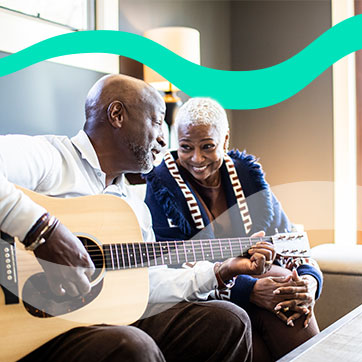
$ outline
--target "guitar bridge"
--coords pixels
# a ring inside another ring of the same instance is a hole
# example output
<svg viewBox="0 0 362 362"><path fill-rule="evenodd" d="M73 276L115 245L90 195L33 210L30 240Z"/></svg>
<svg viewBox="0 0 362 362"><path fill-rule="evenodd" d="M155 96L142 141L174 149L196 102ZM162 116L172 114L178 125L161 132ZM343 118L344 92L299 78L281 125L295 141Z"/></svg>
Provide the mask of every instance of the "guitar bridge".
<svg viewBox="0 0 362 362"><path fill-rule="evenodd" d="M17 270L15 250L15 243L13 238L6 234L0 231L0 284L4 293L6 305L13 304L18 304L19 300L18 295L19 295Z"/></svg>

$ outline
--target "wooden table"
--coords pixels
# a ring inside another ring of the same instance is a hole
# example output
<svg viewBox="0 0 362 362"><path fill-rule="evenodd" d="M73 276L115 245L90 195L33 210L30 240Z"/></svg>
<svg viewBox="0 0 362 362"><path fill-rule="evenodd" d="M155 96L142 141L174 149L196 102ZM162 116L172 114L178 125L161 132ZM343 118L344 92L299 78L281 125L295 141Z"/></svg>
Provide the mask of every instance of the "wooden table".
<svg viewBox="0 0 362 362"><path fill-rule="evenodd" d="M296 361L297 362L362 362L362 305L361 305L328 327L320 333L295 349L277 361L278 362Z"/></svg>

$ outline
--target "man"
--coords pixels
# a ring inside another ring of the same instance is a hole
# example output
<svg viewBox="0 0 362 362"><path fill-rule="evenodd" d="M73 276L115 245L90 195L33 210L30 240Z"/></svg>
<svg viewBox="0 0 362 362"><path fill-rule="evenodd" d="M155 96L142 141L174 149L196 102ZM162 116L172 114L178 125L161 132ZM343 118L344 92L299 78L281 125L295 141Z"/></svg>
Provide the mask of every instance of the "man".
<svg viewBox="0 0 362 362"><path fill-rule="evenodd" d="M13 187L13 183L44 194L59 197L89 195L110 192L124 198L134 210L138 218L145 241L153 241L150 214L144 203L132 195L124 183L124 172L148 172L156 155L164 145L161 127L165 111L165 105L161 97L152 87L141 81L121 75L111 75L102 78L91 88L86 101L86 122L83 130L71 139L57 136L1 136L0 144L0 229L5 232L22 240L26 247L34 252L46 273L52 291L59 295L67 294L74 296L87 294L90 289L89 279L94 270L94 266L80 241L41 207L30 200L21 192ZM150 302L155 303L188 300L205 300L201 302L182 302L155 316L135 322L133 326L93 326L74 329L50 341L24 358L24 361L98 361L102 360L149 361L179 361L183 360L206 361L236 361L251 360L251 345L249 320L243 310L227 302L206 300L212 289L226 287L224 283L238 274L261 274L268 270L275 256L273 248L265 243L260 243L250 251L251 258L232 258L222 263L199 262L193 269L178 269L171 272L166 269L150 269ZM66 269L62 265L73 266Z"/></svg>

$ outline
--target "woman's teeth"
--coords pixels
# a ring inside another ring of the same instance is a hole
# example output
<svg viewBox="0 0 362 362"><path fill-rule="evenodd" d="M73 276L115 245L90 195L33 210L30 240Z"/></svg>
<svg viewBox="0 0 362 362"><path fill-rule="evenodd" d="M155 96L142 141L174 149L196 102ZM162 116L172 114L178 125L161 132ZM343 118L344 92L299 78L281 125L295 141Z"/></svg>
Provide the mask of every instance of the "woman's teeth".
<svg viewBox="0 0 362 362"><path fill-rule="evenodd" d="M196 172L202 172L208 167L206 166L199 167L193 166L192 166L192 169Z"/></svg>

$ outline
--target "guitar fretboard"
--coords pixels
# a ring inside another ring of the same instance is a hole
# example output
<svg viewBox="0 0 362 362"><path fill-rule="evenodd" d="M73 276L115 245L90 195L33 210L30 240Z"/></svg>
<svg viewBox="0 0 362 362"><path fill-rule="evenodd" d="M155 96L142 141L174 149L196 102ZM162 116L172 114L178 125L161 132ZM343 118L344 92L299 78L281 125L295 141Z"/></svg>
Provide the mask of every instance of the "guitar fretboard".
<svg viewBox="0 0 362 362"><path fill-rule="evenodd" d="M266 241L271 242L271 238L232 238L228 239L197 240L181 241L172 241L145 243L143 242L135 243L109 244L103 245L103 251L106 270L115 270L163 265L176 265L191 262L207 260L209 261L218 260L224 260L231 257L241 256L245 256L248 250L259 241Z"/></svg>

